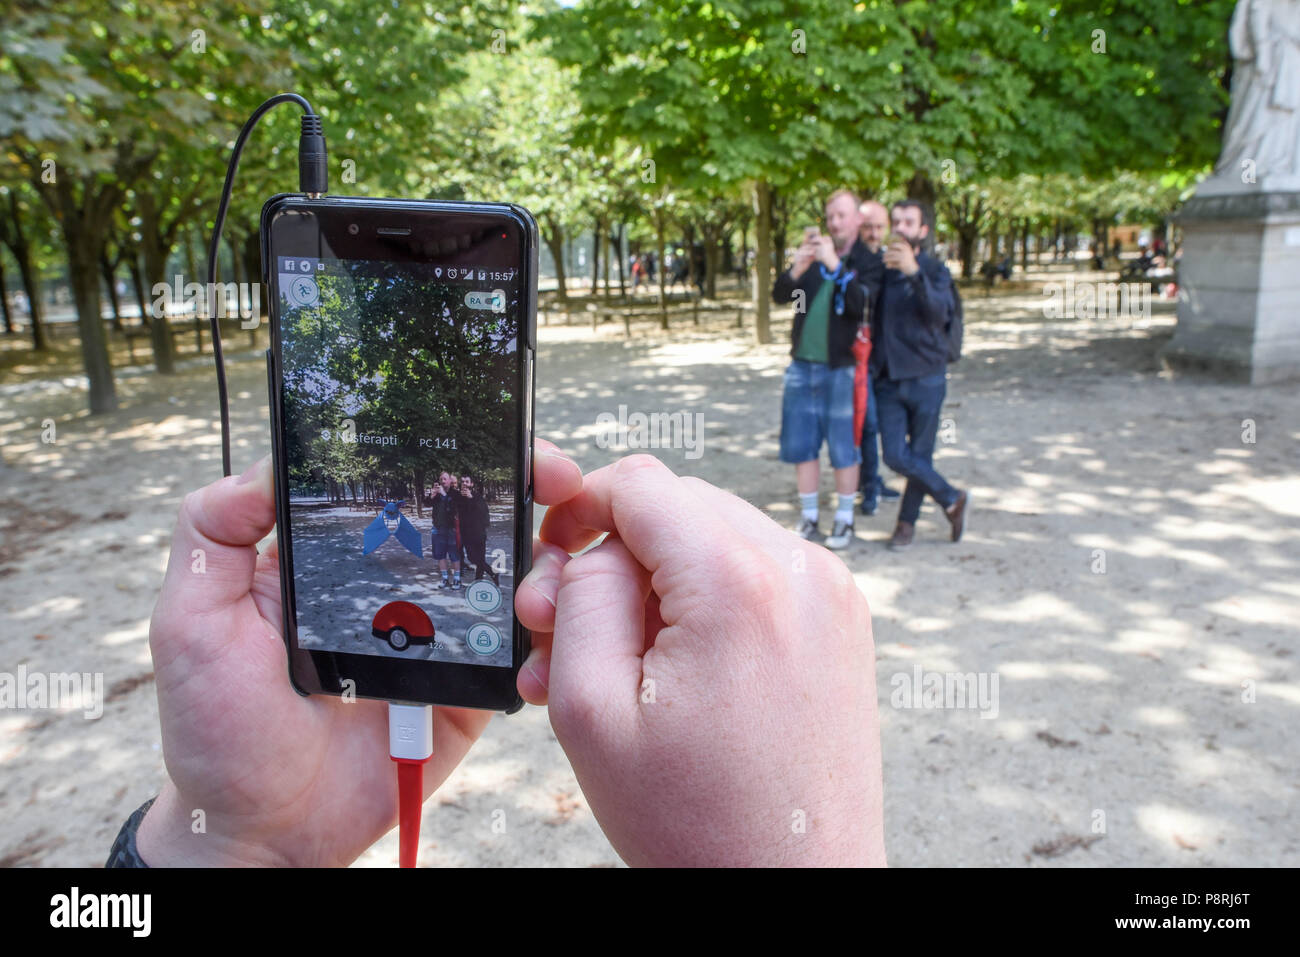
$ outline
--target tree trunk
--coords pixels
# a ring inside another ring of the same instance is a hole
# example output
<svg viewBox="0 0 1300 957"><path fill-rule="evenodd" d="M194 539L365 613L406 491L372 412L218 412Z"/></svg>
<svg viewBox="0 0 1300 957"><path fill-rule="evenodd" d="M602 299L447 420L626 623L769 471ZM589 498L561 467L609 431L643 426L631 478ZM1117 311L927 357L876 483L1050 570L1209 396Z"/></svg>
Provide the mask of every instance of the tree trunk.
<svg viewBox="0 0 1300 957"><path fill-rule="evenodd" d="M171 246L164 237L153 194L142 192L137 196L137 210L141 218L141 250L144 260L144 280L152 302L154 286L162 284L173 290L175 285L167 281L166 266ZM169 375L175 373L176 345L170 321L164 308L161 316L154 316L149 326L155 369L159 374ZM185 244L188 258L192 261L193 257L187 233ZM200 277L191 275L192 281L202 281Z"/></svg>
<svg viewBox="0 0 1300 957"><path fill-rule="evenodd" d="M562 227L547 217L547 222L550 228L544 233L544 239L552 255L555 267L557 280L557 291L559 302L567 308L567 287L564 266L564 232Z"/></svg>
<svg viewBox="0 0 1300 957"><path fill-rule="evenodd" d="M108 260L106 252L101 252L99 259L100 270L109 294L113 318L113 328L119 332L124 332L120 311L120 303L116 288L116 284L113 267Z"/></svg>
<svg viewBox="0 0 1300 957"><path fill-rule="evenodd" d="M720 247L721 238L707 240L705 247L705 296L712 300L717 298L716 282L722 256Z"/></svg>
<svg viewBox="0 0 1300 957"><path fill-rule="evenodd" d="M14 251L26 295L34 350L43 352L50 347L43 318L43 309L42 292L36 272L31 263L30 250L24 243L20 251Z"/></svg>
<svg viewBox="0 0 1300 957"><path fill-rule="evenodd" d="M772 248L771 223L771 192L768 182L759 179L754 185L752 198L755 215L755 233L756 247L755 264L752 289L755 303L755 342L762 345L771 343L770 317Z"/></svg>
<svg viewBox="0 0 1300 957"><path fill-rule="evenodd" d="M657 251L656 276L658 285L661 328L665 331L669 329L669 325L666 307L665 268L665 246L666 218L662 208L657 206L655 213L656 247Z"/></svg>
<svg viewBox="0 0 1300 957"><path fill-rule="evenodd" d="M920 201L928 206L932 214L934 209L936 200L936 190L933 182L925 172L917 169L907 184L907 198Z"/></svg>
<svg viewBox="0 0 1300 957"><path fill-rule="evenodd" d="M187 232L184 248L189 280L206 284L207 279L206 270L206 252L201 231L197 227L191 232ZM196 351L201 355L203 350L202 344L203 324L201 317L203 309L201 305L196 311L194 332L195 332ZM195 255L194 246L195 239L197 239L200 249L204 250L204 271L200 272ZM204 295L202 302L206 303L208 297Z"/></svg>
<svg viewBox="0 0 1300 957"><path fill-rule="evenodd" d="M144 327L149 328L151 324L150 320L148 300L145 294L143 275L141 271L138 255L133 254L128 257L127 268L132 281L132 285L136 296L141 322Z"/></svg>
<svg viewBox="0 0 1300 957"><path fill-rule="evenodd" d="M769 210L768 225L768 262L773 274L779 274L784 264L788 218L783 212L787 202L768 185L768 206ZM770 285L766 296L770 299Z"/></svg>
<svg viewBox="0 0 1300 957"><path fill-rule="evenodd" d="M625 224L620 222L618 232L615 239L615 254L618 264L618 274L620 294L620 299L625 299L627 294L625 273L626 259L624 245Z"/></svg>
<svg viewBox="0 0 1300 957"><path fill-rule="evenodd" d="M3 313L3 318L5 329L5 333L11 335L16 331L11 314L10 310L7 287L5 280L5 276L3 258L0 256L0 309Z"/></svg>
<svg viewBox="0 0 1300 957"><path fill-rule="evenodd" d="M959 253L962 263L962 278L968 280L972 278L975 258L975 249L978 238L978 225L971 223L958 229L959 243Z"/></svg>
<svg viewBox="0 0 1300 957"><path fill-rule="evenodd" d="M597 295L599 280L600 252L601 238L604 226L601 219L597 218L592 237L592 267L591 290L593 298Z"/></svg>
<svg viewBox="0 0 1300 957"><path fill-rule="evenodd" d="M42 317L43 302L41 296L39 277L32 265L30 246L23 230L16 188L9 189L9 208L12 230L6 241L18 267L25 294L27 298L27 309L31 327L34 351L44 351L49 348Z"/></svg>
<svg viewBox="0 0 1300 957"><path fill-rule="evenodd" d="M1022 220L1021 237L1021 265L1023 270L1028 270L1029 258L1029 248L1030 222L1027 217Z"/></svg>
<svg viewBox="0 0 1300 957"><path fill-rule="evenodd" d="M688 220L684 225L683 232L685 242L687 271L686 276L686 283L688 292L692 285L696 283L699 278L696 273L696 267L694 254L695 240L695 230L694 223Z"/></svg>
<svg viewBox="0 0 1300 957"><path fill-rule="evenodd" d="M260 323L261 318L268 315L269 302L266 298L268 291L264 286L261 265L260 236L255 230L246 237L243 247L243 255L245 275L248 282L256 284L256 288L249 291L252 308Z"/></svg>
<svg viewBox="0 0 1300 957"><path fill-rule="evenodd" d="M611 253L610 235L602 233L601 240L605 247L606 253L603 264L603 276L604 296L607 301L610 295L610 260L613 253Z"/></svg>
<svg viewBox="0 0 1300 957"><path fill-rule="evenodd" d="M747 221L741 224L741 270L743 270L742 285L742 292L743 290L744 282L749 279L749 248L748 244L749 234L749 225Z"/></svg>
<svg viewBox="0 0 1300 957"><path fill-rule="evenodd" d="M84 366L88 379L89 405L92 414L115 411L118 405L101 308L98 261L102 235L83 228L83 224L65 221L64 227L70 274L76 305Z"/></svg>

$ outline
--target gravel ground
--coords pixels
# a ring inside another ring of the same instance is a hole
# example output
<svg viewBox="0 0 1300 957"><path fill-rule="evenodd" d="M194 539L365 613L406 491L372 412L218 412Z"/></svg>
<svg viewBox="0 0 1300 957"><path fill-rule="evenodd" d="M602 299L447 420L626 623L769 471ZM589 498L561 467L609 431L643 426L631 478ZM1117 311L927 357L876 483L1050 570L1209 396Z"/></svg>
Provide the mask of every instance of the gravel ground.
<svg viewBox="0 0 1300 957"><path fill-rule="evenodd" d="M1294 657L1300 610L1300 384L1255 388L1167 378L1154 359L1174 327L1169 307L1158 304L1150 319L1044 320L1041 294L1031 289L988 299L968 293L966 355L952 370L936 466L971 495L972 516L965 540L954 546L934 505L926 507L910 552L887 552L892 508L858 521L857 540L843 555L873 608L885 767L887 849L892 865L1300 865L1295 825L1300 678ZM173 379L120 369L121 412L92 418L84 414L84 380L75 375L0 379L0 502L0 670L103 672L107 701L101 719L88 721L80 711L0 710L0 865L100 865L123 818L159 788L163 769L147 632L179 499L221 471L209 365L191 362ZM787 324L776 327L777 345L754 347L732 330L687 327L665 334L640 326L631 341L611 322L598 327L543 327L538 363L537 426L591 470L627 451L603 445L597 416L628 411L704 413L702 446L656 451L670 466L733 491L793 525L793 471L776 459ZM541 709L495 720L426 810L421 863L432 866L537 864L605 866L619 863L592 816ZM230 361L237 469L269 450L261 354L239 351ZM975 694L962 707L929 707L928 682L966 675ZM390 866L397 860L395 831L361 857L358 866ZM41 442L46 419L55 420L57 439Z"/></svg>

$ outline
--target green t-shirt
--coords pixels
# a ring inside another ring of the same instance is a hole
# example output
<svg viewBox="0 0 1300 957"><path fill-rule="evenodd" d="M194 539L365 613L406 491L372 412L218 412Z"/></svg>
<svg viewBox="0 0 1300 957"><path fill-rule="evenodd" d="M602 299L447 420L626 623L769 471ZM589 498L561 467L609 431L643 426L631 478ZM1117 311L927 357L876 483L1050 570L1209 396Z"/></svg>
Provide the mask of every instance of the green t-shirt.
<svg viewBox="0 0 1300 957"><path fill-rule="evenodd" d="M824 281L815 295L804 319L795 358L827 364L829 355L829 334L830 312L834 283L830 281Z"/></svg>

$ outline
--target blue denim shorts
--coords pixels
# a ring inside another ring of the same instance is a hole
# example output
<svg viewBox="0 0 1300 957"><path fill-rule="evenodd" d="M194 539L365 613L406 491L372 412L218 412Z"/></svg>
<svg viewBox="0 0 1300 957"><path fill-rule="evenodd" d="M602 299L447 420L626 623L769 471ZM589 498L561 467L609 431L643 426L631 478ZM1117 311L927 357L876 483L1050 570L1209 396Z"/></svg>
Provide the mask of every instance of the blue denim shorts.
<svg viewBox="0 0 1300 957"><path fill-rule="evenodd" d="M853 435L855 366L832 368L824 364L794 359L785 371L780 442L780 460L794 464L818 459L823 441L828 444L832 467L838 469L861 464L861 454L857 436Z"/></svg>
<svg viewBox="0 0 1300 957"><path fill-rule="evenodd" d="M436 561L446 558L457 562L460 558L459 551L456 545L456 537L454 529L443 531L434 528L432 535L432 550L431 559Z"/></svg>

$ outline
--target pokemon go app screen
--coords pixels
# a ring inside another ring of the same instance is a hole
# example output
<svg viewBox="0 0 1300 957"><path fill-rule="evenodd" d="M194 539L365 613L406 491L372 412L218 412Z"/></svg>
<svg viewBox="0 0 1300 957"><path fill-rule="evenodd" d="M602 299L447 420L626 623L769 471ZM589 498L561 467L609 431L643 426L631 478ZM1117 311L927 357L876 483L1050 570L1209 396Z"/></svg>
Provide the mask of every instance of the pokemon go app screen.
<svg viewBox="0 0 1300 957"><path fill-rule="evenodd" d="M514 444L518 379L516 340L520 301L515 270L494 271L378 261L279 257L275 267L280 304L283 398L298 645L304 649L507 667L512 665L515 497Z"/></svg>

